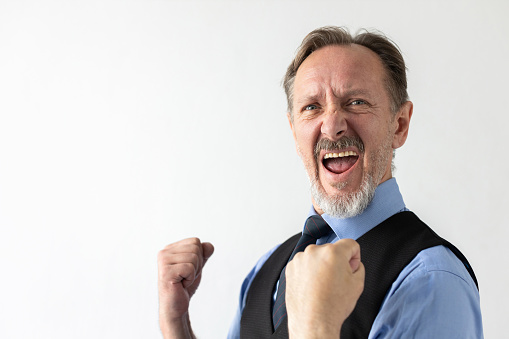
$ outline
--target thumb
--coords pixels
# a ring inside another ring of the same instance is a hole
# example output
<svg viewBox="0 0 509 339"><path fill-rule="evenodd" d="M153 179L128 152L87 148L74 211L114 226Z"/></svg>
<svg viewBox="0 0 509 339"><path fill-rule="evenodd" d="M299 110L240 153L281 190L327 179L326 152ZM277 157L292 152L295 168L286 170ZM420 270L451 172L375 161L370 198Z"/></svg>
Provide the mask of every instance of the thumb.
<svg viewBox="0 0 509 339"><path fill-rule="evenodd" d="M204 260L203 265L205 265L206 261L211 257L214 252L214 247L211 243L207 242L203 242L202 245L203 256Z"/></svg>
<svg viewBox="0 0 509 339"><path fill-rule="evenodd" d="M357 272L359 269L360 265L362 265L360 258L361 257L352 257L354 258L350 259L349 263L353 273Z"/></svg>
<svg viewBox="0 0 509 339"><path fill-rule="evenodd" d="M335 243L336 249L345 255L345 259L348 260L351 269L354 274L358 270L361 263L361 253L360 246L355 240L351 239L341 239Z"/></svg>

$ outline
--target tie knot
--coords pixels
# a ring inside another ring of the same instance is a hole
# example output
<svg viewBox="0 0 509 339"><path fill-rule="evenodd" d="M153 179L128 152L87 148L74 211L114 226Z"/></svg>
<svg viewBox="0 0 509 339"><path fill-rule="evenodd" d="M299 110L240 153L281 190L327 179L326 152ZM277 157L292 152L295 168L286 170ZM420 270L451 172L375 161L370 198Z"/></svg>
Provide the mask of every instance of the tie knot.
<svg viewBox="0 0 509 339"><path fill-rule="evenodd" d="M325 221L320 215L314 215L309 217L306 221L305 226L303 233L312 237L318 239L328 234L332 229Z"/></svg>

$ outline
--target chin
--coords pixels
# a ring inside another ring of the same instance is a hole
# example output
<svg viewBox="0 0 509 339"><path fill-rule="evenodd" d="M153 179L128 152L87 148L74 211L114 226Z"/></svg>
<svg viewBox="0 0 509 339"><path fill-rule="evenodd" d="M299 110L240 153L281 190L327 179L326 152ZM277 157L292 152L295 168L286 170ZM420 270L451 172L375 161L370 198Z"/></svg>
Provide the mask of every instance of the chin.
<svg viewBox="0 0 509 339"><path fill-rule="evenodd" d="M373 198L377 185L371 175L366 175L358 189L352 192L343 192L347 185L346 182L336 184L332 189L338 193L332 194L328 194L325 190L322 185L316 177L311 178L311 193L314 201L323 212L335 218L349 218L361 214L367 207Z"/></svg>

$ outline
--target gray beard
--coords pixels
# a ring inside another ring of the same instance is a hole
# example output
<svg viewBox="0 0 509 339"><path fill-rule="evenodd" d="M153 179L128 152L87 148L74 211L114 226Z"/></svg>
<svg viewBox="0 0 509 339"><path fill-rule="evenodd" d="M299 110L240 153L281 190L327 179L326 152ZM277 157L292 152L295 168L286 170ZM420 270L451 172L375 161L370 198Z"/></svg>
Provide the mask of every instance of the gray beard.
<svg viewBox="0 0 509 339"><path fill-rule="evenodd" d="M374 181L371 175L367 175L358 191L339 196L339 195L330 197L327 195L316 177L314 178L310 178L311 184L311 193L314 201L320 208L323 212L335 218L349 218L361 214L367 207L373 198L374 196L377 185ZM340 189L343 187L338 187L336 188Z"/></svg>

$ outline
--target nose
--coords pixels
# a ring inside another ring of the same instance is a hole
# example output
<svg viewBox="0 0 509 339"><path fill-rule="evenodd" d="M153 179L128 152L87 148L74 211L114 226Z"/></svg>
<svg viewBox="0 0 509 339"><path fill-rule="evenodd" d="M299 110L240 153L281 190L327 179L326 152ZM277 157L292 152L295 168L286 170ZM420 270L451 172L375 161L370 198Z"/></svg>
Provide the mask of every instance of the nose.
<svg viewBox="0 0 509 339"><path fill-rule="evenodd" d="M342 137L346 133L347 127L347 122L345 117L345 113L340 110L341 109L333 108L323 115L323 119L321 127L321 133L329 139L335 141Z"/></svg>

